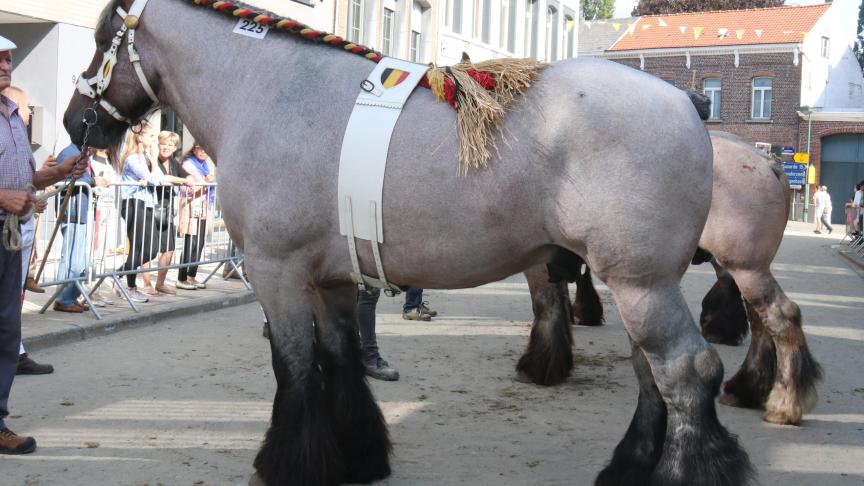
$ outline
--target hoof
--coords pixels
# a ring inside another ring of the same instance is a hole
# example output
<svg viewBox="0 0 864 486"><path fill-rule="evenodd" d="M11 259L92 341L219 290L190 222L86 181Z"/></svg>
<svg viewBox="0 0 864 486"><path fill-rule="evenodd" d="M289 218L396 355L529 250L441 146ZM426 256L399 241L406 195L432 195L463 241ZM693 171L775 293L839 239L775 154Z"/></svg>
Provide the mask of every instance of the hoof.
<svg viewBox="0 0 864 486"><path fill-rule="evenodd" d="M253 473L249 480L248 485L249 486L268 486L268 485L256 472L254 473Z"/></svg>
<svg viewBox="0 0 864 486"><path fill-rule="evenodd" d="M800 425L802 417L800 413L796 415L777 411L770 411L763 414L762 419L766 422L778 425L789 425L796 426Z"/></svg>
<svg viewBox="0 0 864 486"><path fill-rule="evenodd" d="M727 406L739 408L746 408L738 397L729 393L724 393L720 396L719 401L720 403Z"/></svg>
<svg viewBox="0 0 864 486"><path fill-rule="evenodd" d="M531 384L534 382L528 374L521 370L517 370L517 373L514 380L520 383Z"/></svg>

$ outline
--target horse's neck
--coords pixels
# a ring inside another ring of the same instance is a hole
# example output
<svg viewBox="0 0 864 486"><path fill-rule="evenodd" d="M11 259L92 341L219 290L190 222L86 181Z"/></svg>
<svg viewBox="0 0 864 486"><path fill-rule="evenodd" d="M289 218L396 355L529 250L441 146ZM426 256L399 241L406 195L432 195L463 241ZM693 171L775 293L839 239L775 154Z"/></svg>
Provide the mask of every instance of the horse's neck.
<svg viewBox="0 0 864 486"><path fill-rule="evenodd" d="M164 101L176 111L192 133L210 150L216 151L220 141L232 140L236 143L243 143L236 137L249 133L248 124L255 123L268 130L281 118L312 116L328 111L335 103L346 102L350 105L356 97L360 79L364 79L375 66L371 62L325 46L315 45L286 33L273 31L257 43L254 51L248 50L248 40L232 33L237 19L193 5L184 0L151 1L144 19L148 35L140 41L142 57L146 59L149 45L156 49L155 63L161 79ZM335 69L340 76L332 76ZM256 140L245 140L250 145Z"/></svg>

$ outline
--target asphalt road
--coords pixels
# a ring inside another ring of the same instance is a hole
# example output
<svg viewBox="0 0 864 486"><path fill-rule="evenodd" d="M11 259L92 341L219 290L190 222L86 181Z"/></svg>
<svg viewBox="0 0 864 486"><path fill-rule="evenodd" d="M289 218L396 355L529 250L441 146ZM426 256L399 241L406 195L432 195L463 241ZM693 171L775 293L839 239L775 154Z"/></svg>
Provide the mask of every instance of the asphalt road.
<svg viewBox="0 0 864 486"><path fill-rule="evenodd" d="M606 327L575 329L578 369L561 387L545 388L513 382L513 367L527 340L530 307L525 282L518 277L479 288L459 291L428 291L426 297L442 314L431 323L405 322L399 317L401 299L382 299L379 311L379 341L386 358L403 373L399 383L372 383L394 439L393 477L380 484L399 485L590 485L624 432L635 407L636 385L628 359L627 341L616 309L608 303ZM9 425L16 431L36 436L40 449L33 455L0 457L0 485L244 485L252 471L251 463L267 425L275 384L269 366L269 348L262 337L257 303L190 317L38 352L37 359L53 363L58 371L50 376L19 377L14 384ZM864 278L830 248L837 240L789 230L774 268L782 287L801 305L809 343L825 371L818 405L799 428L762 423L759 412L719 406L720 420L739 436L766 485L864 485ZM694 315L714 273L704 265L689 271L683 287ZM746 349L719 346L729 377L738 368Z"/></svg>

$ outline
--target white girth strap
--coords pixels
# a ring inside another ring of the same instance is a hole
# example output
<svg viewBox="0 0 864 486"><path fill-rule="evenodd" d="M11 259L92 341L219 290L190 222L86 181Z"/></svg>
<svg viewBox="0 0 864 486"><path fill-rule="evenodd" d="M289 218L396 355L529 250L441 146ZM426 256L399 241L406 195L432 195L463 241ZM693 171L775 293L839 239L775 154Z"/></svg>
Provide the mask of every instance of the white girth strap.
<svg viewBox="0 0 864 486"><path fill-rule="evenodd" d="M340 233L347 237L352 269L352 280L363 290L367 285L398 293L400 289L388 281L385 275L379 244L384 242L382 207L383 184L389 146L392 133L405 102L428 70L428 66L385 57L376 66L368 78L361 83L361 92L357 98L344 135L341 151L338 182ZM361 273L357 256L355 238L370 241L378 278L372 278ZM368 207L368 213L360 208Z"/></svg>

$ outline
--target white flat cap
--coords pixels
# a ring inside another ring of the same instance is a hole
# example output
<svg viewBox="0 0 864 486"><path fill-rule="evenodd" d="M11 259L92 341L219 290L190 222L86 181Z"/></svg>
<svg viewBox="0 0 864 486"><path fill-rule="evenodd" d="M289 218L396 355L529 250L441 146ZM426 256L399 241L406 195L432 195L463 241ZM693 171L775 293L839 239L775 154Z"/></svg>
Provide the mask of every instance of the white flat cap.
<svg viewBox="0 0 864 486"><path fill-rule="evenodd" d="M6 51L14 49L17 47L13 42L2 36L0 36L0 51Z"/></svg>

